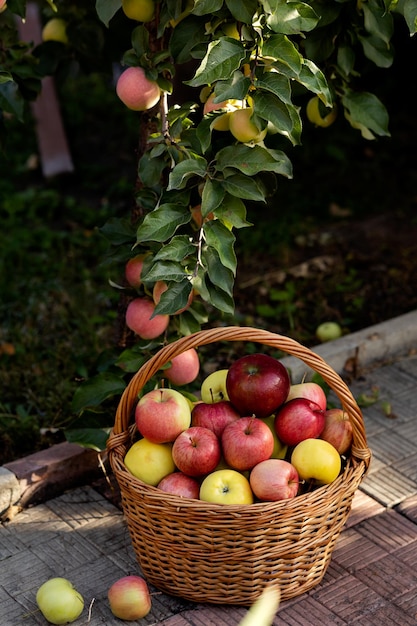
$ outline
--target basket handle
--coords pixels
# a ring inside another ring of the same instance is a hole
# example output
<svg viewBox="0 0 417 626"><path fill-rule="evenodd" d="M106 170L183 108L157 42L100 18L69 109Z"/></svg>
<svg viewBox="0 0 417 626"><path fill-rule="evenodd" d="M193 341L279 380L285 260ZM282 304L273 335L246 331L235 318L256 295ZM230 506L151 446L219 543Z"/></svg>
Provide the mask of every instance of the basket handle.
<svg viewBox="0 0 417 626"><path fill-rule="evenodd" d="M132 412L136 404L139 392L158 370L175 356L189 349L216 342L225 341L244 341L264 344L298 358L320 375L338 397L352 424L353 430L352 456L368 465L370 461L371 453L367 445L363 417L362 413L349 388L340 376L325 362L323 358L298 342L291 338L260 329L249 327L230 326L226 327L202 330L179 339L163 347L140 368L132 378L122 395L116 412L114 428L111 437L119 435L127 431L132 417Z"/></svg>

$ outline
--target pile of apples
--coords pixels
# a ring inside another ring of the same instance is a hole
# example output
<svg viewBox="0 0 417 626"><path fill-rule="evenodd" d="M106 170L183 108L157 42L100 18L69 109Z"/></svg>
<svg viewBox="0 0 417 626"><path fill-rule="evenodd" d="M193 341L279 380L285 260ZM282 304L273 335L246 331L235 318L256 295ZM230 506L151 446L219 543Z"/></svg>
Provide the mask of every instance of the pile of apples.
<svg viewBox="0 0 417 626"><path fill-rule="evenodd" d="M327 397L321 386L314 382L291 383L287 370L279 360L266 354L258 353L243 356L234 361L229 368L216 371L206 377L201 384L201 400L193 403L177 389L161 387L145 393L139 400L135 409L135 420L139 438L126 453L124 461L127 468L135 477L168 493L218 504L250 504L257 501L275 501L292 498L314 487L331 483L341 473L343 456L349 453L352 441L352 425L344 411L339 408L327 408Z"/></svg>

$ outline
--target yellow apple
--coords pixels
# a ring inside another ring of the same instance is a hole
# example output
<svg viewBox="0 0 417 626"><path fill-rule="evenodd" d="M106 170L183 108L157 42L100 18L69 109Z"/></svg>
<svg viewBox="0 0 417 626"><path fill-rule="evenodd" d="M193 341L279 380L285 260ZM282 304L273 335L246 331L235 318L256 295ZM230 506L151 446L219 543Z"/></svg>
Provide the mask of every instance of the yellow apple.
<svg viewBox="0 0 417 626"><path fill-rule="evenodd" d="M149 22L153 19L155 12L155 7L154 0L122 0L122 9L126 16L131 19L141 22Z"/></svg>
<svg viewBox="0 0 417 626"><path fill-rule="evenodd" d="M277 585L267 584L260 595L248 610L243 619L239 622L238 626L270 626L273 622L276 614L279 608L281 595L279 587Z"/></svg>
<svg viewBox="0 0 417 626"><path fill-rule="evenodd" d="M328 112L323 115L321 111L320 104L320 99L316 96L312 97L307 104L306 110L306 114L309 121L317 126L325 128L333 124L336 119L337 115L337 107L328 108Z"/></svg>
<svg viewBox="0 0 417 626"><path fill-rule="evenodd" d="M229 399L226 388L226 380L228 369L220 369L208 375L203 381L201 387L201 397L202 401L209 404Z"/></svg>
<svg viewBox="0 0 417 626"><path fill-rule="evenodd" d="M300 479L309 481L311 480L318 484L329 484L337 478L341 469L341 458L334 446L326 441L319 439L308 438L302 441L295 446L291 456L291 463L296 469L299 475Z"/></svg>
<svg viewBox="0 0 417 626"><path fill-rule="evenodd" d="M61 18L51 18L45 25L42 30L42 41L55 41L60 42L66 44L68 43L68 39L66 31L67 24L65 20Z"/></svg>
<svg viewBox="0 0 417 626"><path fill-rule="evenodd" d="M150 485L157 486L162 479L176 469L172 456L172 443L160 443L162 444L153 443L143 438L133 444L126 454L124 460L125 465L131 474L143 482Z"/></svg>
<svg viewBox="0 0 417 626"><path fill-rule="evenodd" d="M267 129L262 130L252 121L253 111L253 107L248 107L233 111L230 116L229 121L229 128L231 133L239 142L246 143L252 142L257 143L263 140L267 133Z"/></svg>
<svg viewBox="0 0 417 626"><path fill-rule="evenodd" d="M203 481L200 488L200 500L212 503L231 505L232 504L245 505L253 503L254 499L253 493L250 486L249 480L241 473L232 469L222 469L214 471L206 476Z"/></svg>
<svg viewBox="0 0 417 626"><path fill-rule="evenodd" d="M278 437L275 431L274 424L275 419L275 415L272 415L262 419L267 424L271 431L273 435L274 439L274 448L270 458L277 459L284 459L287 452L288 446L281 441Z"/></svg>

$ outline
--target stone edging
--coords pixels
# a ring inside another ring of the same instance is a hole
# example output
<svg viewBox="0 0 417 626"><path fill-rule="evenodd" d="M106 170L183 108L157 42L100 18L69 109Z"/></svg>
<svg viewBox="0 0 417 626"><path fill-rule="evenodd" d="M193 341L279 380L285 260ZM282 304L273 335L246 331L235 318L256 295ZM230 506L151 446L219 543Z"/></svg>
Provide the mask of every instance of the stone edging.
<svg viewBox="0 0 417 626"><path fill-rule="evenodd" d="M72 487L90 482L103 475L97 452L71 443L61 443L44 450L7 464L0 468L0 518L7 517L9 510L13 516L13 507L22 508L40 502L55 496ZM330 342L311 348L318 354L339 374L347 373L353 376L382 362L391 360L417 350L417 310ZM309 377L309 368L296 358L289 356L281 360L290 371L294 383Z"/></svg>

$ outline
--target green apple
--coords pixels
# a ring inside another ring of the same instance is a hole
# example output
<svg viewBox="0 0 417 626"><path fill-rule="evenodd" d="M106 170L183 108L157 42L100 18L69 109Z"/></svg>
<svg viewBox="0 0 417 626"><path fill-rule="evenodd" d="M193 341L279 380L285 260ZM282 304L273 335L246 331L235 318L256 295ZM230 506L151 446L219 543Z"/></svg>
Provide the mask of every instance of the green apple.
<svg viewBox="0 0 417 626"><path fill-rule="evenodd" d="M162 479L176 469L172 456L172 443L154 443L143 438L133 444L126 454L124 460L125 465L132 475L147 484L157 486Z"/></svg>
<svg viewBox="0 0 417 626"><path fill-rule="evenodd" d="M221 469L214 471L206 476L200 486L200 500L212 503L231 505L233 504L242 505L252 504L254 500L253 492L252 492L249 481L242 473L232 469Z"/></svg>
<svg viewBox="0 0 417 626"><path fill-rule="evenodd" d="M84 608L84 601L82 596L74 587L71 582L64 578L57 577L50 579L41 585L38 590L36 596L36 601L39 608L46 620L52 624L59 625L73 622L80 616Z"/></svg>
<svg viewBox="0 0 417 626"><path fill-rule="evenodd" d="M291 463L296 469L301 480L312 481L318 484L329 484L337 478L341 469L341 458L338 452L331 443L320 439L309 438L302 441L295 446L291 456Z"/></svg>
<svg viewBox="0 0 417 626"><path fill-rule="evenodd" d="M226 387L226 380L228 369L220 369L208 375L203 381L201 387L201 397L202 401L209 404L225 400L229 400L229 398Z"/></svg>
<svg viewBox="0 0 417 626"><path fill-rule="evenodd" d="M323 342L334 340L342 336L342 330L339 324L335 322L329 322L324 322L317 327L316 331L316 335L319 340Z"/></svg>
<svg viewBox="0 0 417 626"><path fill-rule="evenodd" d="M273 452L270 457L271 458L280 459L284 459L288 450L288 446L279 439L277 435L274 427L275 415L272 415L262 419L267 424L271 431L273 435L274 439L274 447Z"/></svg>

